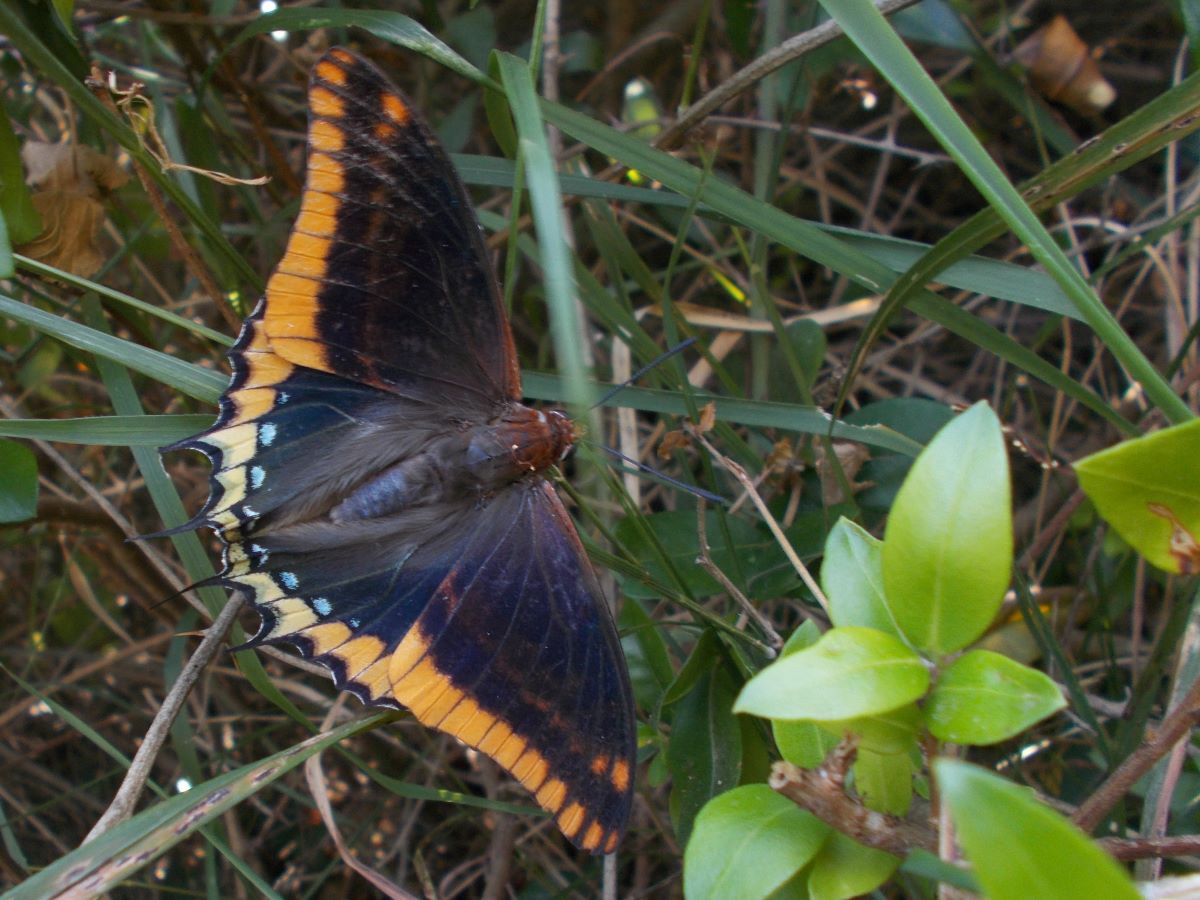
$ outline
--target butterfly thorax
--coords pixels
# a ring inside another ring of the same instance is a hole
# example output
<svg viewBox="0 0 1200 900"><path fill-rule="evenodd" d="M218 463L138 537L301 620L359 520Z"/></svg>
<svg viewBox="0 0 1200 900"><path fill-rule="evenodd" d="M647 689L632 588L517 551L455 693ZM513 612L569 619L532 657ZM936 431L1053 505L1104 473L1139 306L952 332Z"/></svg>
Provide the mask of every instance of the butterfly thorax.
<svg viewBox="0 0 1200 900"><path fill-rule="evenodd" d="M564 414L554 410L543 412L513 402L492 422L449 430L423 446L420 451L368 478L328 513L335 524L391 516L413 507L459 500L485 501L495 491L542 471L562 459L574 444L574 426Z"/></svg>

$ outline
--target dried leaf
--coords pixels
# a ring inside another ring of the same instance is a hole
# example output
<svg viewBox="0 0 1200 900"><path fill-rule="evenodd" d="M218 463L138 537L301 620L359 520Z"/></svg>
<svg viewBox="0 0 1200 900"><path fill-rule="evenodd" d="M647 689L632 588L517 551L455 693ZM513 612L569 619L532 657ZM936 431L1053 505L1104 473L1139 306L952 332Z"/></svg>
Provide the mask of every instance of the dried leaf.
<svg viewBox="0 0 1200 900"><path fill-rule="evenodd" d="M664 460L669 459L675 450L690 447L691 443L689 436L683 430L675 430L666 433L659 445L657 452L659 458Z"/></svg>
<svg viewBox="0 0 1200 900"><path fill-rule="evenodd" d="M1101 74L1091 50L1075 31L1064 16L1058 15L1046 25L1026 39L1015 51L1015 58L1028 69L1030 80L1037 90L1049 99L1067 106L1082 114L1089 115L1103 110L1116 99L1116 90Z"/></svg>
<svg viewBox="0 0 1200 900"><path fill-rule="evenodd" d="M114 160L86 146L28 141L22 150L28 184L35 189L31 199L43 222L43 229L37 238L16 248L23 254L57 268L86 277L93 275L106 259L96 241L104 218L103 196L127 183L128 176Z"/></svg>

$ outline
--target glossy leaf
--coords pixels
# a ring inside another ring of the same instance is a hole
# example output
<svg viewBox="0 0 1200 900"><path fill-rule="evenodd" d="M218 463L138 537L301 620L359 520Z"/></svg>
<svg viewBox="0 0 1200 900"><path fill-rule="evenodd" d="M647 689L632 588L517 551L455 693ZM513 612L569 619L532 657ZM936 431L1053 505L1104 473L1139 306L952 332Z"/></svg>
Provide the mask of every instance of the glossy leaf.
<svg viewBox="0 0 1200 900"><path fill-rule="evenodd" d="M898 867L900 859L881 851L863 846L840 832L832 831L813 860L808 882L808 888L812 900L844 900L869 893L882 885Z"/></svg>
<svg viewBox="0 0 1200 900"><path fill-rule="evenodd" d="M979 402L942 429L913 465L897 497L888 522L882 554L884 586L890 610L904 635L921 649L939 655L958 650L980 637L995 617L1011 577L1013 548L1011 502L1007 455L999 421L987 405Z"/></svg>
<svg viewBox="0 0 1200 900"><path fill-rule="evenodd" d="M835 626L852 625L873 628L898 636L899 632L887 604L883 586L881 553L883 544L854 522L843 517L835 525L827 537L820 575L822 588L830 604L830 618Z"/></svg>
<svg viewBox="0 0 1200 900"><path fill-rule="evenodd" d="M38 492L38 474L36 457L30 448L24 444L8 440L0 440L0 471L3 475L0 479L0 523L12 523L26 521L36 516Z"/></svg>
<svg viewBox="0 0 1200 900"><path fill-rule="evenodd" d="M991 651L973 650L958 658L943 671L923 707L929 731L940 740L958 743L981 745L995 743L1013 737L1065 706L1066 702L1058 686L1045 674Z"/></svg>
<svg viewBox="0 0 1200 900"><path fill-rule="evenodd" d="M803 768L817 767L838 742L836 734L810 721L801 721L772 719L771 724L777 748L784 759ZM821 632L812 620L808 620L793 632L779 653L781 659L813 645L820 639Z"/></svg>
<svg viewBox="0 0 1200 900"><path fill-rule="evenodd" d="M949 806L959 841L973 866L985 894L992 900L1076 900L1080 898L1104 898L1108 900L1135 900L1140 896L1123 869L1066 819L1037 801L1028 789L1011 783L979 767L955 760L943 759L936 762L934 768L943 799Z"/></svg>
<svg viewBox="0 0 1200 900"><path fill-rule="evenodd" d="M746 785L725 793L709 802L697 817L694 833L687 846L684 861L684 893L688 900L717 900L734 897L749 900L769 897L811 861L831 832L829 826L764 785Z"/></svg>
<svg viewBox="0 0 1200 900"><path fill-rule="evenodd" d="M1200 571L1200 480L1196 476L1196 465L1200 455L1200 419L1115 445L1080 461L1074 466L1080 484L1100 513L1127 542L1155 566L1173 573L1193 574Z"/></svg>
<svg viewBox="0 0 1200 900"><path fill-rule="evenodd" d="M778 660L767 667L746 684L737 700L734 711L753 713L767 718L829 720L878 714L910 703L923 695L929 685L929 673L920 657L895 637L876 630L850 626L830 630L813 646Z"/></svg>

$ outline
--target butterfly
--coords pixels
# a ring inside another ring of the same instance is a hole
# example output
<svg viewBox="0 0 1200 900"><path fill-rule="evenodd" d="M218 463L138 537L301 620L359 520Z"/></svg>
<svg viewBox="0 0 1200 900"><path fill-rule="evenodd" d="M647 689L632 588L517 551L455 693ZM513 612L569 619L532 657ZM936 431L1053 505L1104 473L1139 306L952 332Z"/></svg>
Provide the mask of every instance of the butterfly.
<svg viewBox="0 0 1200 900"><path fill-rule="evenodd" d="M372 706L406 708L421 722L485 753L529 790L574 845L594 853L612 853L622 837L632 804L636 726L629 678L615 625L570 517L544 473L568 453L576 434L564 414L525 407L511 330L467 193L442 148L410 103L375 66L345 49L332 49L317 62L310 77L307 182L285 253L230 354L233 375L212 428L177 446L202 451L212 462L211 495L189 527L210 526L224 542L223 583L250 596L262 622L248 646L285 643L330 669L335 684Z"/></svg>

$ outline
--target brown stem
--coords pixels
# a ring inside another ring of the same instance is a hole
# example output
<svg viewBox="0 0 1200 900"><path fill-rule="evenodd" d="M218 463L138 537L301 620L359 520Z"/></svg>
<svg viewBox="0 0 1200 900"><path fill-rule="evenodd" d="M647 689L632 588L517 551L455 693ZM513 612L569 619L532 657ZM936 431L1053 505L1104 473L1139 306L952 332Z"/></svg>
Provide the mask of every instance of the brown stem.
<svg viewBox="0 0 1200 900"><path fill-rule="evenodd" d="M1196 680L1187 693L1165 717L1157 734L1141 746L1120 765L1079 808L1074 817L1075 823L1086 832L1094 830L1112 808L1129 789L1181 740L1185 737L1195 723L1200 702L1200 679Z"/></svg>
<svg viewBox="0 0 1200 900"><path fill-rule="evenodd" d="M1102 849L1117 860L1126 861L1150 858L1200 854L1200 835L1181 835L1164 837L1127 839L1117 838L1105 838L1095 841Z"/></svg>
<svg viewBox="0 0 1200 900"><path fill-rule="evenodd" d="M911 821L871 810L845 793L845 779L857 753L853 742L845 741L834 748L819 767L810 770L802 769L788 762L775 762L768 783L770 787L835 828L863 845L901 856L918 847L936 853L937 841L934 830L927 822Z"/></svg>

